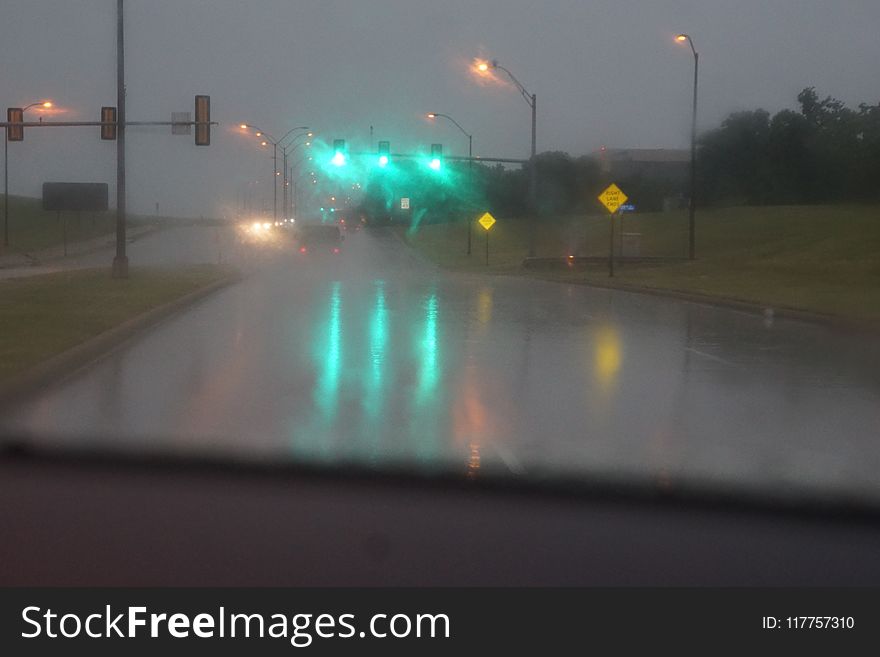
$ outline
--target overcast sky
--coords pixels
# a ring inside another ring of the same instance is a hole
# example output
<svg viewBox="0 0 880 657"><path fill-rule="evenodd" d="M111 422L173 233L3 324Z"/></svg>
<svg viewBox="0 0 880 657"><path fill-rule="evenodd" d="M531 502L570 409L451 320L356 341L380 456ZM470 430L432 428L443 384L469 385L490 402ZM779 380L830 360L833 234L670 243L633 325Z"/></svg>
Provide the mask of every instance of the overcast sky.
<svg viewBox="0 0 880 657"><path fill-rule="evenodd" d="M880 101L880 0L248 0L126 0L126 66L129 120L170 120L171 111L191 111L194 93L211 94L214 119L220 122L209 148L194 147L192 137L172 136L167 128L130 129L128 142L129 208L135 212L152 212L158 200L163 214L210 215L235 202L236 194L248 180L271 184L272 161L236 127L242 121L259 125L278 136L296 125L309 125L327 140L346 138L356 147L368 147L371 124L377 139L391 140L393 151L408 151L432 142L443 142L445 152L466 153L467 140L450 122L434 124L423 116L430 110L448 113L473 134L476 155L526 158L529 147L530 109L513 87L476 81L468 69L474 55L499 59L538 100L538 151L562 150L578 156L600 147L687 147L694 58L672 39L681 30L692 35L700 54L700 128L715 127L730 111L762 107L770 111L796 106L796 94L807 85L852 104ZM64 109L52 119L97 120L101 105L115 105L115 0L3 0L0 16L0 104L17 107L48 96ZM96 128L29 130L25 142L10 144L10 193L38 196L43 180L104 181L114 183L115 146L99 140Z"/></svg>

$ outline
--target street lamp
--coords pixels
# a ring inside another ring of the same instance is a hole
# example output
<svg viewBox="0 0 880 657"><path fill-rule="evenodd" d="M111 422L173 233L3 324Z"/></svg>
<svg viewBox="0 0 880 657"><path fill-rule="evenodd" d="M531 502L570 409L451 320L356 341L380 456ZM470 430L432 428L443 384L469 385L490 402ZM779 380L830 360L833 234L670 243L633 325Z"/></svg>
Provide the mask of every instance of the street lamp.
<svg viewBox="0 0 880 657"><path fill-rule="evenodd" d="M690 182L689 215L689 259L695 259L695 217L696 203L695 199L696 189L696 133L698 86L698 75L699 55L695 48L692 38L686 34L678 34L675 39L679 43L688 42L693 54L694 61L693 105L692 114L691 149Z"/></svg>
<svg viewBox="0 0 880 657"><path fill-rule="evenodd" d="M297 135L287 144L281 146L283 158L283 169L284 173L283 182L283 213L287 219L292 213L293 209L289 206L290 198L288 190L290 179L288 176L288 148L291 155L304 143L297 143L299 139L313 136L312 132L307 133L301 133ZM307 141L303 144L307 147L311 146L311 142Z"/></svg>
<svg viewBox="0 0 880 657"><path fill-rule="evenodd" d="M239 125L242 130L253 128L256 132L256 136L266 138L261 143L262 146L267 146L267 141L273 145L273 178L275 182L273 190L273 218L276 222L278 218L277 205L277 181L279 174L277 167L277 150L280 144L292 133L297 130L309 130L308 126L300 126L292 128L285 133L280 139L276 140L267 132L252 124L243 123Z"/></svg>
<svg viewBox="0 0 880 657"><path fill-rule="evenodd" d="M9 247L9 216L8 199L9 195L8 190L8 127L4 131L4 247ZM46 109L53 107L53 103L48 100L41 100L27 105L22 108L22 113L34 107L40 106Z"/></svg>
<svg viewBox="0 0 880 657"><path fill-rule="evenodd" d="M532 214L530 222L529 239L529 255L533 257L536 255L536 221L535 214L537 210L537 188L535 158L536 154L536 94L530 94L509 70L493 59L491 62L478 61L476 65L477 72L485 73L492 69L498 69L507 74L531 109L531 155L529 169L529 198Z"/></svg>
<svg viewBox="0 0 880 657"><path fill-rule="evenodd" d="M445 118L452 122L468 139L469 145L468 155L469 167L469 184L473 193L473 166L472 143L472 134L468 133L454 118L444 113L431 112L427 114L427 118L434 119L440 117ZM467 228L467 255L471 254L472 239L471 234L471 222L466 220Z"/></svg>

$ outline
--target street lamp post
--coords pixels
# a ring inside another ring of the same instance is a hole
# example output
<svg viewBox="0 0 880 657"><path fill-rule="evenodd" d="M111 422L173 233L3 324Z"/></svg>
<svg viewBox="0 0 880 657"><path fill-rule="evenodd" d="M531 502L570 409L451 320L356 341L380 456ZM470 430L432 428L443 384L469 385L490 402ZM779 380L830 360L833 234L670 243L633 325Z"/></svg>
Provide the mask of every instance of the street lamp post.
<svg viewBox="0 0 880 657"><path fill-rule="evenodd" d="M508 69L499 64L496 59L489 62L481 62L477 67L479 71L486 72L490 68L504 71L517 88L531 109L531 154L529 166L529 202L532 216L530 221L529 234L529 256L534 257L536 253L536 229L537 193L536 166L535 160L536 152L536 94L529 94L525 88Z"/></svg>
<svg viewBox="0 0 880 657"><path fill-rule="evenodd" d="M469 169L469 182L471 194L473 191L473 163L472 134L468 133L455 119L448 115L443 113L431 112L427 116L432 119L439 117L445 118L452 122L468 139L469 147L468 153ZM467 255L470 255L472 250L471 220L467 220Z"/></svg>
<svg viewBox="0 0 880 657"><path fill-rule="evenodd" d="M8 128L4 128L4 242L4 247L9 247L9 217L8 198L9 194L8 187ZM27 105L22 108L22 113L33 107L40 106L44 108L51 108L53 105L52 101L45 100L32 103Z"/></svg>
<svg viewBox="0 0 880 657"><path fill-rule="evenodd" d="M283 157L283 211L286 218L290 216L289 199L289 194L288 189L290 180L288 176L288 148L292 154L301 144L296 141L303 137L313 137L313 132L297 134L290 143L281 146ZM305 142L306 146L310 146L310 142ZM281 141L285 141L283 137Z"/></svg>
<svg viewBox="0 0 880 657"><path fill-rule="evenodd" d="M276 222L278 218L277 211L277 181L279 174L277 163L277 150L280 144L292 133L297 130L309 130L308 126L300 126L292 128L285 133L280 139L276 140L267 132L252 124L243 123L239 126L244 130L251 128L257 130L257 136L262 136L266 138L267 142L273 144L273 218Z"/></svg>
<svg viewBox="0 0 880 657"><path fill-rule="evenodd" d="M689 259L695 259L695 241L696 181L696 135L698 88L698 75L699 55L695 48L692 38L686 34L680 34L675 38L680 43L687 42L692 50L694 62L693 104L692 113L690 180L689 217Z"/></svg>

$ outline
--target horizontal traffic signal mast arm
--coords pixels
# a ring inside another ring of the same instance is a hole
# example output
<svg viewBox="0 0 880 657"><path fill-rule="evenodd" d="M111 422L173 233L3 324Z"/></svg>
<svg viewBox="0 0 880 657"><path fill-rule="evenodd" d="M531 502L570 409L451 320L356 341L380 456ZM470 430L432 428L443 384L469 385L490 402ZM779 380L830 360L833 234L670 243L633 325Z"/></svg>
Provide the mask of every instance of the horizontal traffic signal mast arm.
<svg viewBox="0 0 880 657"><path fill-rule="evenodd" d="M117 122L86 121L76 122L45 122L26 122L18 123L0 122L0 128L4 128L8 126L33 127L69 127L86 126L97 127L107 125L117 125ZM171 121L126 121L124 126L170 126L185 125L196 126L206 124L213 126L220 125L215 121L203 123L192 121L185 121L181 122Z"/></svg>
<svg viewBox="0 0 880 657"><path fill-rule="evenodd" d="M475 161L527 164L530 160L524 159L489 157L476 156L472 157L464 156L444 155L443 160L469 161L471 160ZM425 157L425 153L393 153L388 156L391 158L412 159ZM359 156L376 157L377 152L355 152L348 154L352 156Z"/></svg>

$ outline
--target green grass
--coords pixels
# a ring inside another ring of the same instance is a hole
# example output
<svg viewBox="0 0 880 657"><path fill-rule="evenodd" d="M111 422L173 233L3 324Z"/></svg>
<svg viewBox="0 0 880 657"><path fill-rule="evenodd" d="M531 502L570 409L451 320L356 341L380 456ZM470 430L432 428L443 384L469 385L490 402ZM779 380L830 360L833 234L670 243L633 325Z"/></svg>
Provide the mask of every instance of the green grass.
<svg viewBox="0 0 880 657"><path fill-rule="evenodd" d="M9 195L9 239L11 251L30 252L62 244L64 237L64 222L66 217L67 242L71 243L111 234L115 231L115 211L71 213L62 213L60 219L57 212L49 212L42 210L40 199ZM137 215L128 215L127 222L131 227L155 220L151 217L144 217ZM2 220L2 195L0 195L0 220Z"/></svg>
<svg viewBox="0 0 880 657"><path fill-rule="evenodd" d="M614 282L631 285L690 292L859 319L880 320L880 206L777 206L724 208L701 210L697 216L697 261L618 265ZM573 282L608 284L607 265L599 264L582 268L533 271L522 269L521 263L527 252L527 228L523 220L500 218L490 237L490 265L485 267L483 230L476 228L473 256L464 255L466 234L462 225L423 225L417 232L405 233L408 241L437 264L454 270L529 275ZM609 240L607 216L586 217L558 217L542 222L537 243L539 256L585 255L607 256ZM687 217L685 212L625 215L623 231L641 233L641 255L682 256L687 252Z"/></svg>
<svg viewBox="0 0 880 657"><path fill-rule="evenodd" d="M173 269L133 268L127 280L112 279L107 269L78 270L0 281L0 315L3 319L0 334L0 381L7 380L48 358L64 351L133 317L233 274L234 270L228 267L213 265L199 265Z"/></svg>

